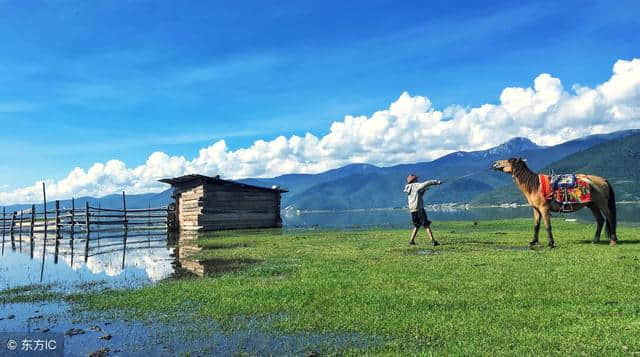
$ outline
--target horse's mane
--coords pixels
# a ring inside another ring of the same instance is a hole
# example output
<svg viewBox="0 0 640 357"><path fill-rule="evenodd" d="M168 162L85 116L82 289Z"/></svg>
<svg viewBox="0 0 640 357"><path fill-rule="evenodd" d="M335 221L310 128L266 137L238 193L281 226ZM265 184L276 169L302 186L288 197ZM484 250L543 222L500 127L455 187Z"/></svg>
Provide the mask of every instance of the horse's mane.
<svg viewBox="0 0 640 357"><path fill-rule="evenodd" d="M519 182L523 184L526 189L529 193L533 193L539 191L540 183L538 175L529 169L525 162L519 158L512 158L508 160L512 166L513 175Z"/></svg>

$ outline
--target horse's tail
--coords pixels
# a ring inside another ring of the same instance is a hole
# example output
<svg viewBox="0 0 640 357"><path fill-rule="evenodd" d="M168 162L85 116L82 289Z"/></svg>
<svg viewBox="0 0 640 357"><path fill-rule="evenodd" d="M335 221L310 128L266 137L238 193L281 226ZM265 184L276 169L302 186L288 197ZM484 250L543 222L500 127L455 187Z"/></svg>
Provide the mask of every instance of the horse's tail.
<svg viewBox="0 0 640 357"><path fill-rule="evenodd" d="M607 181L606 181L608 188L608 200L607 204L608 206L608 210L610 214L607 218L605 227L607 235L610 239L616 239L617 215L615 195L611 184Z"/></svg>

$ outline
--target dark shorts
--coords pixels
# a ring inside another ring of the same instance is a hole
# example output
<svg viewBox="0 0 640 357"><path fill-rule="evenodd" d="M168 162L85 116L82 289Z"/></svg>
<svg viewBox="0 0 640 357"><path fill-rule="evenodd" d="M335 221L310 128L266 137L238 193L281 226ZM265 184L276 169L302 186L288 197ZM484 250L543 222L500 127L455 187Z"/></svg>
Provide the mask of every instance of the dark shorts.
<svg viewBox="0 0 640 357"><path fill-rule="evenodd" d="M426 228L430 227L431 222L427 217L426 211L422 208L421 210L413 212L411 212L411 216L413 225L417 228L423 226Z"/></svg>

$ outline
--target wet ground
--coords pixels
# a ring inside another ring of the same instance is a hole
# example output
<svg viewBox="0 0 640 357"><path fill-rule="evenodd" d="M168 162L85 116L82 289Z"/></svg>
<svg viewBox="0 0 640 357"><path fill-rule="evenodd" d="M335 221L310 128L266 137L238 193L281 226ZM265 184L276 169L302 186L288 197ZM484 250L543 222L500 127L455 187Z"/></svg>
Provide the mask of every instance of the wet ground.
<svg viewBox="0 0 640 357"><path fill-rule="evenodd" d="M100 313L82 312L60 299L61 295L80 292L136 288L174 278L206 276L213 276L240 269L260 262L249 259L210 259L202 260L195 258L202 249L191 239L181 243L162 232L117 232L97 234L72 240L64 236L59 240L49 237L44 245L44 237L37 237L32 241L27 238L5 237L0 258L0 338L5 333L45 334L53 337L57 336L63 340L65 356L86 356L99 350L110 356L162 355L171 356L189 353L193 355L306 355L312 352L335 351L346 348L361 348L373 344L372 339L364 336L345 334L282 334L263 328L265 322L249 318L229 333L214 322L185 316L183 321L169 321L163 315L135 321L120 318L118 312ZM48 301L12 303L14 296L51 293L52 297ZM0 341L0 356L5 354L6 341ZM247 248L243 247L213 247L207 249Z"/></svg>
<svg viewBox="0 0 640 357"><path fill-rule="evenodd" d="M338 350L342 348L363 348L372 344L371 339L355 334L316 334L310 333L284 334L265 331L259 327L262 322L255 320L242 321L243 328L226 332L213 321L206 322L189 319L190 321L159 322L163 317L152 318L142 321L137 321L115 318L102 317L85 313L71 313L72 306L62 302L44 302L40 303L3 304L0 324L0 332L20 332L26 335L45 332L52 336L64 336L64 356L86 356L97 351L108 351L108 356L172 356L190 353L195 355L235 356L240 354L261 355L306 355L312 352L319 353ZM4 351L4 346L0 346L0 356Z"/></svg>

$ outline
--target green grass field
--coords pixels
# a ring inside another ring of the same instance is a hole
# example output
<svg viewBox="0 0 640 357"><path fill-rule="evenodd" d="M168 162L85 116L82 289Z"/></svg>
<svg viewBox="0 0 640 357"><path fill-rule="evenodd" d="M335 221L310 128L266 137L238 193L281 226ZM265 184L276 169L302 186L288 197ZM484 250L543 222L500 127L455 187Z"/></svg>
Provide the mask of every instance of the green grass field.
<svg viewBox="0 0 640 357"><path fill-rule="evenodd" d="M432 228L443 245L434 248L427 244L424 232L419 235L417 247L407 246L409 230L227 232L202 236L197 243L204 247L197 258L207 259L213 274L207 277L170 280L154 286L141 289L75 296L71 299L93 310L118 309L137 316L153 313L174 314L192 310L198 318L218 320L224 327L241 316L261 317L280 316L267 324L267 328L284 332L312 332L359 333L379 340L364 352L372 354L447 354L486 355L501 354L640 355L640 228L619 227L620 244L616 247L590 243L595 225L557 220L553 221L557 248L549 249L543 245L533 250L525 249L532 233L531 220L464 222L436 222ZM340 354L359 354L363 351L343 350Z"/></svg>

